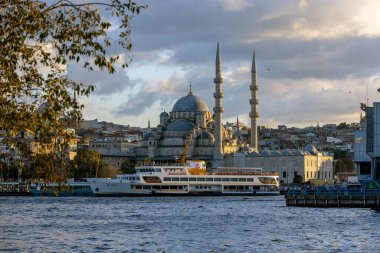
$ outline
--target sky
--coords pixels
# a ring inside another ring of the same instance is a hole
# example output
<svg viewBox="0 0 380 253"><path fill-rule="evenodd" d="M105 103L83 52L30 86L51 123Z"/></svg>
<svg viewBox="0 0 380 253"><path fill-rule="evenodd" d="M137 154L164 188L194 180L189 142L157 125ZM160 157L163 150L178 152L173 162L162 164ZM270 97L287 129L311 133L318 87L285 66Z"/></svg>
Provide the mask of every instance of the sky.
<svg viewBox="0 0 380 253"><path fill-rule="evenodd" d="M302 127L345 122L358 122L360 117L360 103L379 101L380 95L377 91L380 86L380 0L318 0L313 1L295 0L168 0L159 1L147 0L136 3L149 6L132 19L132 61L127 69L118 68L116 73L111 75L97 71L89 73L77 66L70 66L69 74L81 81L95 84L97 88L90 98L80 98L85 107L84 118L88 120L96 119L124 125L147 127L149 120L152 126L159 125L159 114L163 111L171 112L175 102L188 93L191 81L193 94L205 100L211 111L214 106L213 94L215 90L214 80L216 48L219 41L221 51L223 83L223 122L235 122L237 118L249 126L251 70L252 56L255 49L258 74L259 125L275 128L279 125Z"/></svg>

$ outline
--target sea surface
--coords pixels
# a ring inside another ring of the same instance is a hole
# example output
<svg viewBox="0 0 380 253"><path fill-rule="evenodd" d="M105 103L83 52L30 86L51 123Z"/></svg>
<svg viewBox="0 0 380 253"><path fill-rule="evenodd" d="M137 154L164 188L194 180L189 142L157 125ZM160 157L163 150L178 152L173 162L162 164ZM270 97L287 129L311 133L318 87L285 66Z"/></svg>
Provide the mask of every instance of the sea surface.
<svg viewBox="0 0 380 253"><path fill-rule="evenodd" d="M0 252L176 252L380 252L380 211L368 209L338 208L314 208L286 207L284 196L275 197L128 197L110 198L84 197L0 197Z"/></svg>

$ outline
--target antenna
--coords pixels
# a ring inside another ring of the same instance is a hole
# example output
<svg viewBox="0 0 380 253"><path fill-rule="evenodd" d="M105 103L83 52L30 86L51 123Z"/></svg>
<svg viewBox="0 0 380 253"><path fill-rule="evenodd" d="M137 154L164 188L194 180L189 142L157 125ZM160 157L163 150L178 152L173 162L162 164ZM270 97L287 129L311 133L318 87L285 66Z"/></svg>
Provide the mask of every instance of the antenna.
<svg viewBox="0 0 380 253"><path fill-rule="evenodd" d="M369 96L368 89L368 85L367 83L366 92L366 105L368 108L369 100Z"/></svg>

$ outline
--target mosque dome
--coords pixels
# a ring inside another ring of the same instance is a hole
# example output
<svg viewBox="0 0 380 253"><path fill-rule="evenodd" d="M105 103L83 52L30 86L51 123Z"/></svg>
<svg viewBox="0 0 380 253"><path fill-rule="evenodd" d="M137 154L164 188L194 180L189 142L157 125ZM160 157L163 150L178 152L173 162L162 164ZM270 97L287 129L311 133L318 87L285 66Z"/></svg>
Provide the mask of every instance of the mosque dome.
<svg viewBox="0 0 380 253"><path fill-rule="evenodd" d="M173 107L172 112L205 112L209 111L209 109L205 101L202 99L196 96L192 95L191 91L187 96L181 98L175 103Z"/></svg>
<svg viewBox="0 0 380 253"><path fill-rule="evenodd" d="M160 115L160 117L169 117L169 114L168 113L164 111L164 113L163 111Z"/></svg>
<svg viewBox="0 0 380 253"><path fill-rule="evenodd" d="M194 128L193 124L188 121L182 120L177 120L172 122L168 125L166 130L169 131L189 131L193 129Z"/></svg>

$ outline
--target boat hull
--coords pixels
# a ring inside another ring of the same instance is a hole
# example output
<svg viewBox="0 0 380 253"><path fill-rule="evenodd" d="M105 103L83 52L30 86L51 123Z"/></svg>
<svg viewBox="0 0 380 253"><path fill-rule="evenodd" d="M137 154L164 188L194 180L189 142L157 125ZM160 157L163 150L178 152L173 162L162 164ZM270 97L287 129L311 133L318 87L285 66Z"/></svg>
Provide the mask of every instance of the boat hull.
<svg viewBox="0 0 380 253"><path fill-rule="evenodd" d="M221 191L219 190L215 191L197 190L199 191L194 190L188 191L189 187L184 185L182 190L142 190L137 191L132 188L137 185L132 185L128 183L122 182L95 182L89 184L95 196L102 197L112 196L115 197L120 197L124 196L131 197L151 196L149 197L170 196L275 196L280 195L280 191ZM222 189L222 186L218 187Z"/></svg>

